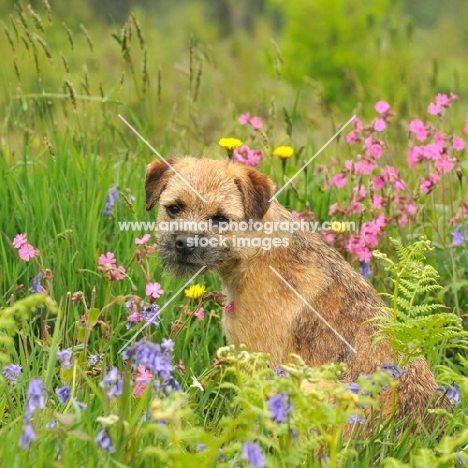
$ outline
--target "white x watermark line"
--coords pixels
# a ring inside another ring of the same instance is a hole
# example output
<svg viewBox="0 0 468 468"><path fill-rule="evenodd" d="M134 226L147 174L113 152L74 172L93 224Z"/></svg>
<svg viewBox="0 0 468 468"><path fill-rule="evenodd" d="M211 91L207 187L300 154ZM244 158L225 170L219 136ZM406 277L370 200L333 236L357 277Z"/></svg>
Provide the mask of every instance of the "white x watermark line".
<svg viewBox="0 0 468 468"><path fill-rule="evenodd" d="M356 115L353 115L350 120L339 129L322 147L319 151L312 156L310 160L301 167L293 177L289 179L287 183L270 198L269 201L270 202L278 196L297 176L317 157L336 137L356 118Z"/></svg>
<svg viewBox="0 0 468 468"><path fill-rule="evenodd" d="M175 294L171 297L171 299L162 306L159 312L161 313L179 294L183 290L206 268L206 266L202 266ZM153 323L151 319L141 328L135 333L133 337L128 340L126 344L118 351L118 354L122 353L127 347L145 328Z"/></svg>
<svg viewBox="0 0 468 468"><path fill-rule="evenodd" d="M294 292L296 296L316 314L344 343L356 354L358 353L341 334L334 329L332 325L325 320L317 311L317 310L306 301L304 297L299 294L276 270L271 266L268 267L275 273L277 277L281 279L286 286L292 291Z"/></svg>
<svg viewBox="0 0 468 468"><path fill-rule="evenodd" d="M205 203L207 202L205 198L195 189L191 185L173 166L169 164L165 158L139 133L122 115L118 114L118 116L139 138L168 166L198 197Z"/></svg>

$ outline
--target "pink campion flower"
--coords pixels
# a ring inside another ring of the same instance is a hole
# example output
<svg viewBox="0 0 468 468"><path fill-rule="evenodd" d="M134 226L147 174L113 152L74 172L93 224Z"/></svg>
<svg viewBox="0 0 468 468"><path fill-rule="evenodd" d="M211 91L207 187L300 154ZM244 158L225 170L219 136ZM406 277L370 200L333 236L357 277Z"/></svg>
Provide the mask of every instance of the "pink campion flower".
<svg viewBox="0 0 468 468"><path fill-rule="evenodd" d="M373 143L373 139L372 135L369 135L364 141L364 147L365 149L369 149L372 145Z"/></svg>
<svg viewBox="0 0 468 468"><path fill-rule="evenodd" d="M22 233L15 236L15 237L13 240L13 246L17 249L19 249L22 245L27 244L27 235L26 233Z"/></svg>
<svg viewBox="0 0 468 468"><path fill-rule="evenodd" d="M438 181L438 177L439 179L438 173L432 173L426 178L422 178L420 186L420 193L425 194L429 193L436 184Z"/></svg>
<svg viewBox="0 0 468 468"><path fill-rule="evenodd" d="M334 185L338 188L340 188L344 187L345 184L346 186L347 178L343 174L339 173L334 176L333 177L332 181Z"/></svg>
<svg viewBox="0 0 468 468"><path fill-rule="evenodd" d="M384 179L380 176L376 176L378 177L374 177L372 181L373 187L375 190L379 190L383 188L385 184L385 183Z"/></svg>
<svg viewBox="0 0 468 468"><path fill-rule="evenodd" d="M407 188L406 183L402 180L396 180L394 184L394 189L399 191L403 191L407 190Z"/></svg>
<svg viewBox="0 0 468 468"><path fill-rule="evenodd" d="M443 157L441 157L434 163L434 167L439 170L438 171L442 173L446 173L451 172L454 166L454 161L451 159Z"/></svg>
<svg viewBox="0 0 468 468"><path fill-rule="evenodd" d="M366 196L367 192L363 184L359 186L355 186L353 189L354 195L355 198L364 199Z"/></svg>
<svg viewBox="0 0 468 468"><path fill-rule="evenodd" d="M291 213L292 217L296 219L300 218L299 217L299 213L298 212L293 210Z"/></svg>
<svg viewBox="0 0 468 468"><path fill-rule="evenodd" d="M26 243L26 244L21 245L21 246L18 251L19 256L22 260L27 261L28 261L38 255L38 252L36 251L32 245Z"/></svg>
<svg viewBox="0 0 468 468"><path fill-rule="evenodd" d="M436 146L437 145L442 148L446 139L444 133L440 132L436 132L434 138Z"/></svg>
<svg viewBox="0 0 468 468"><path fill-rule="evenodd" d="M374 108L377 113L382 114L380 115L387 114L390 110L390 105L385 101L378 101L375 105L375 107Z"/></svg>
<svg viewBox="0 0 468 468"><path fill-rule="evenodd" d="M117 267L119 268L114 268L107 271L108 272L104 275L107 277L112 281L116 281L123 280L125 277L125 268L122 266Z"/></svg>
<svg viewBox="0 0 468 468"><path fill-rule="evenodd" d="M230 303L225 306L225 312L228 313L233 312L235 307L234 305L234 301L231 301Z"/></svg>
<svg viewBox="0 0 468 468"><path fill-rule="evenodd" d="M353 121L354 127L357 132L359 132L363 130L363 125L361 120L357 117L355 117Z"/></svg>
<svg viewBox="0 0 468 468"><path fill-rule="evenodd" d="M194 314L197 319L201 321L204 320L204 310L203 308L199 308L197 312Z"/></svg>
<svg viewBox="0 0 468 468"><path fill-rule="evenodd" d="M250 113L246 112L248 113L241 114L238 120L241 125L244 125L248 123L250 118Z"/></svg>
<svg viewBox="0 0 468 468"><path fill-rule="evenodd" d="M409 128L410 132L415 134L417 139L422 142L426 140L428 136L428 133L423 122L419 119L415 119L410 122Z"/></svg>
<svg viewBox="0 0 468 468"><path fill-rule="evenodd" d="M333 215L338 209L338 203L335 203L331 205L329 209L329 216Z"/></svg>
<svg viewBox="0 0 468 468"><path fill-rule="evenodd" d="M150 382L152 376L151 372L148 371L144 365L138 365L138 372L134 376L134 380L137 385L135 387L132 393L134 396L141 397L145 391L149 382Z"/></svg>
<svg viewBox="0 0 468 468"><path fill-rule="evenodd" d="M358 261L362 262L366 262L368 263L371 261L372 257L372 253L369 248L366 247L362 247L357 251Z"/></svg>
<svg viewBox="0 0 468 468"><path fill-rule="evenodd" d="M351 145L352 144L354 144L357 140L357 136L355 132L356 131L351 131L351 132L347 134L346 138L346 142Z"/></svg>
<svg viewBox="0 0 468 468"><path fill-rule="evenodd" d="M257 166L262 160L262 152L259 150L254 150L250 148L250 147L246 145L242 145L234 150L233 154L233 158L240 163L245 164L251 166Z"/></svg>
<svg viewBox="0 0 468 468"><path fill-rule="evenodd" d="M398 174L397 172L393 166L387 166L386 168L386 172L388 175L391 182L393 182L398 179ZM383 170L382 172L384 172Z"/></svg>
<svg viewBox="0 0 468 468"><path fill-rule="evenodd" d="M183 376L185 373L185 366L182 360L180 359L178 364L177 367L179 370L181 375Z"/></svg>
<svg viewBox="0 0 468 468"><path fill-rule="evenodd" d="M436 104L442 106L446 106L450 105L451 102L449 98L446 94L438 93L436 97Z"/></svg>
<svg viewBox="0 0 468 468"><path fill-rule="evenodd" d="M386 122L381 118L375 118L373 126L374 130L380 132L385 130L386 126Z"/></svg>
<svg viewBox="0 0 468 468"><path fill-rule="evenodd" d="M429 114L434 115L440 115L442 111L442 109L440 105L438 104L430 103L427 110Z"/></svg>
<svg viewBox="0 0 468 468"><path fill-rule="evenodd" d="M153 299L157 299L165 292L161 289L161 285L157 282L153 283L148 283L146 286L146 294L148 297L152 297Z"/></svg>
<svg viewBox="0 0 468 468"><path fill-rule="evenodd" d="M465 142L462 138L458 137L457 137L453 139L452 145L454 149L458 151L462 151L465 147Z"/></svg>
<svg viewBox="0 0 468 468"><path fill-rule="evenodd" d="M403 214L398 220L397 218L397 223L398 225L403 227L407 225L409 221L407 216L405 215L407 214Z"/></svg>
<svg viewBox="0 0 468 468"><path fill-rule="evenodd" d="M357 200L352 200L349 208L349 212L350 214L359 213L362 211L362 205L361 203L356 201Z"/></svg>
<svg viewBox="0 0 468 468"><path fill-rule="evenodd" d="M408 203L406 207L408 212L412 218L413 216L414 218L414 214L415 216L417 210L415 205L412 203Z"/></svg>
<svg viewBox="0 0 468 468"><path fill-rule="evenodd" d="M380 159L383 153L383 150L381 145L379 144L381 143L374 143L368 148L367 153L368 155L373 157L376 159Z"/></svg>
<svg viewBox="0 0 468 468"><path fill-rule="evenodd" d="M372 208L377 210L382 208L384 200L382 197L376 194L375 194L370 204Z"/></svg>
<svg viewBox="0 0 468 468"><path fill-rule="evenodd" d="M459 96L455 94L452 92L450 94L451 96L450 97L451 101L454 101L459 99Z"/></svg>
<svg viewBox="0 0 468 468"><path fill-rule="evenodd" d="M324 239L327 243L332 244L334 241L335 236L334 236L333 232L328 232L322 231L323 237Z"/></svg>
<svg viewBox="0 0 468 468"><path fill-rule="evenodd" d="M114 254L115 253L109 252L108 251L106 255L103 254L99 257L98 264L110 268L115 268L116 264L116 260Z"/></svg>
<svg viewBox="0 0 468 468"><path fill-rule="evenodd" d="M356 175L366 175L371 174L375 166L373 162L364 159L355 163L355 171Z"/></svg>
<svg viewBox="0 0 468 468"><path fill-rule="evenodd" d="M387 219L386 219L384 214L382 213L374 220L375 222L375 226L380 229L381 228L385 227L387 223Z"/></svg>
<svg viewBox="0 0 468 468"><path fill-rule="evenodd" d="M393 198L395 204L398 205L400 202L400 196L397 194L395 194Z"/></svg>
<svg viewBox="0 0 468 468"><path fill-rule="evenodd" d="M137 311L135 312L134 312L127 317L127 320L130 322L143 321L144 319L143 315L139 312Z"/></svg>
<svg viewBox="0 0 468 468"><path fill-rule="evenodd" d="M416 146L410 148L407 155L407 159L409 167L413 169L416 168L418 164L421 160L423 156L423 151L421 147L416 147Z"/></svg>
<svg viewBox="0 0 468 468"><path fill-rule="evenodd" d="M249 119L249 123L254 130L258 130L262 128L263 126L263 122L261 118L257 116L255 116Z"/></svg>
<svg viewBox="0 0 468 468"><path fill-rule="evenodd" d="M431 160L435 160L439 159L441 154L444 150L444 149L443 145L435 143L424 146L422 148L421 146L423 153L424 157Z"/></svg>
<svg viewBox="0 0 468 468"><path fill-rule="evenodd" d="M344 164L345 168L349 171L352 171L353 163L353 161L351 160L346 160Z"/></svg>
<svg viewBox="0 0 468 468"><path fill-rule="evenodd" d="M145 234L141 239L137 238L135 240L135 244L140 245L144 245L148 242L151 237L151 235L149 234Z"/></svg>

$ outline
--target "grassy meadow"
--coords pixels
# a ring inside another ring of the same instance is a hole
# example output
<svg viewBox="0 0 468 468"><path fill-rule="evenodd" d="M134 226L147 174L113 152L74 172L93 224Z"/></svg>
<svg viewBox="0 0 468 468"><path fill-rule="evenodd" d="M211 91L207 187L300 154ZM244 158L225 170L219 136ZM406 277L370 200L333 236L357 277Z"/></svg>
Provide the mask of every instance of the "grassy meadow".
<svg viewBox="0 0 468 468"><path fill-rule="evenodd" d="M274 29L281 21L258 20L254 36L242 31L219 40L217 27L207 21L198 2L184 2L179 12L167 9L163 20L137 7L120 25L97 20L86 8L74 18L62 4L59 14L46 2L16 3L2 19L0 90L0 466L11 467L357 467L462 467L468 460L468 321L468 164L467 160L468 116L467 66L452 50L446 64L428 60L429 51L419 44L429 33L412 29L390 9L387 35L370 21L363 60L366 70L348 68L343 82L293 75L295 28ZM415 436L390 418L367 434L361 429L366 407L378 412L377 396L384 386L396 386L398 378L383 371L358 379L358 391L339 381L342 363L311 370L297 357L276 372L268 368L267 356L227 347L220 324L225 308L218 278L210 273L190 284L166 274L158 258L157 239L153 232L120 230L119 221L154 221L157 212L145 212L144 169L156 156L118 117L119 113L164 156L228 157L218 140L234 136L263 157L257 168L270 176L280 189L354 114L355 118L278 197L295 217L316 222L334 221L334 230L322 233L384 296L394 320L379 324L402 359L392 364L400 368L423 353L453 406L453 414L437 410L437 417L446 422L442 436L436 430ZM328 379L334 384L305 395L299 384L304 379ZM340 57L330 48L338 70L357 56ZM295 149L291 157L276 156L281 145ZM283 10L283 21L298 19L292 8ZM356 231L341 229L343 220L356 222ZM273 19L278 15L278 2L269 2ZM337 88L347 97L332 99ZM135 333L143 328L138 338L128 345ZM353 438L344 437L352 425ZM323 76L336 73L332 66Z"/></svg>

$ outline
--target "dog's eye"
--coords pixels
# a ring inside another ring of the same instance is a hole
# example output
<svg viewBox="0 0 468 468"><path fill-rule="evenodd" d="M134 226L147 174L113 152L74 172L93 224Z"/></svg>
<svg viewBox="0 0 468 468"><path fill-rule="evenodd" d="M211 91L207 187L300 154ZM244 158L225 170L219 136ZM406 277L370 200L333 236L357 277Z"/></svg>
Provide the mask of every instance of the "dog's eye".
<svg viewBox="0 0 468 468"><path fill-rule="evenodd" d="M216 215L211 218L213 224L216 225L220 224L221 223L229 223L229 219L221 215Z"/></svg>
<svg viewBox="0 0 468 468"><path fill-rule="evenodd" d="M169 205L165 207L167 212L170 217L174 217L178 215L182 210L182 206L177 204L172 204L174 205Z"/></svg>

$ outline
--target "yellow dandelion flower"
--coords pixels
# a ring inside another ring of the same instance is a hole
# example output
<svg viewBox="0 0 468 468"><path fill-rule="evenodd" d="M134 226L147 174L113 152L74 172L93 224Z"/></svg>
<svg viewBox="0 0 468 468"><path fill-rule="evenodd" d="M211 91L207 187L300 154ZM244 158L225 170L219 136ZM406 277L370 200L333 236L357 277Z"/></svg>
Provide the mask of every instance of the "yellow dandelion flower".
<svg viewBox="0 0 468 468"><path fill-rule="evenodd" d="M339 234L340 234L344 233L347 229L347 223L343 222L336 221L332 221L331 224L331 229L334 233Z"/></svg>
<svg viewBox="0 0 468 468"><path fill-rule="evenodd" d="M191 288L185 290L185 296L192 299L197 299L201 297L205 292L205 286L199 285L193 285L189 287Z"/></svg>
<svg viewBox="0 0 468 468"><path fill-rule="evenodd" d="M290 146L279 146L273 151L273 155L278 157L283 160L289 159L294 153L294 148Z"/></svg>
<svg viewBox="0 0 468 468"><path fill-rule="evenodd" d="M231 152L235 149L242 145L242 141L236 138L221 138L218 143L223 148L229 152Z"/></svg>

